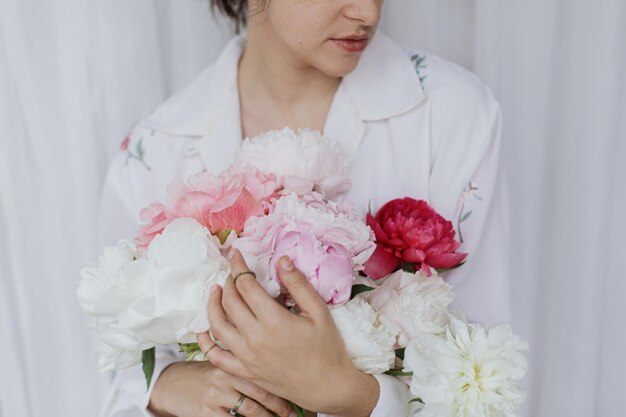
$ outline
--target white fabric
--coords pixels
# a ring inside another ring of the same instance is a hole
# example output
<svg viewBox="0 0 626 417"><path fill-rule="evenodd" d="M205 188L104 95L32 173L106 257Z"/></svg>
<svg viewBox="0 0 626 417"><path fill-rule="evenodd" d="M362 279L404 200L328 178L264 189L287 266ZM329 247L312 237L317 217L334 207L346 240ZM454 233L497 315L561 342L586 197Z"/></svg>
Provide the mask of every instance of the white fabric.
<svg viewBox="0 0 626 417"><path fill-rule="evenodd" d="M626 176L626 118L624 112L626 54L622 45L626 35L626 2L613 0L569 2L554 0L499 1L455 0L387 0L382 27L400 42L436 53L472 69L492 88L503 108L503 151L513 222L511 231L515 268L513 278L513 319L516 329L531 342L526 416L609 417L623 415L622 395L624 386L626 337L620 330L626 313L624 272L626 191L620 180ZM92 341L83 326L84 320L73 301L78 268L96 255L99 248L94 238L97 201L107 163L131 124L182 85L218 54L226 35L209 20L201 0L150 0L72 1L0 0L0 346L0 417L72 417L96 415L101 400Z"/></svg>
<svg viewBox="0 0 626 417"><path fill-rule="evenodd" d="M457 306L463 309L469 319L491 324L510 320L510 301L506 220L502 195L493 198L498 169L501 121L499 107L489 90L472 74L449 62L426 54L418 73L411 59L414 53L402 50L380 31L363 55L356 69L343 79L331 105L324 129L324 135L337 141L351 159L349 173L353 187L344 196L364 219L368 207L375 211L387 201L406 196L427 200L444 216L456 224L462 210L473 212L462 225L465 240L460 250L470 253L465 266L448 274L448 280L455 285ZM237 84L237 65L245 44L245 37L236 37L226 47L216 63L206 69L185 89L168 100L131 132L129 146L115 158L107 176L101 211L101 227L107 244L115 243L120 237L131 237L138 224L138 212L152 202L163 199L167 184L203 169L218 175L233 162L242 143ZM104 415L112 417L142 415L151 393L145 391L141 367L117 374ZM381 398L373 417L405 417L407 404L394 400L408 395L406 386L382 377ZM464 191L471 182L476 183L481 200L464 197ZM171 358L163 357L160 362L179 360L183 357L173 348Z"/></svg>

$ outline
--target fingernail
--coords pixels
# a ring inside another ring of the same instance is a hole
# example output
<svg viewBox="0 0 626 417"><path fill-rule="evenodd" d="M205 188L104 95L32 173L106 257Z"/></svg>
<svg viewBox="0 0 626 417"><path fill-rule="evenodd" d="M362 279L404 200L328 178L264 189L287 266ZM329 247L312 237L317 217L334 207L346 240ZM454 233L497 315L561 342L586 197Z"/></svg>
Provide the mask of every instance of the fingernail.
<svg viewBox="0 0 626 417"><path fill-rule="evenodd" d="M294 266L290 259L286 256L284 256L281 261L280 264L282 269L286 271L292 271L294 268Z"/></svg>
<svg viewBox="0 0 626 417"><path fill-rule="evenodd" d="M297 417L297 414L296 413L292 411L289 415L289 417Z"/></svg>
<svg viewBox="0 0 626 417"><path fill-rule="evenodd" d="M210 293L212 294L213 293L217 290L218 286L217 284L213 284L210 289Z"/></svg>

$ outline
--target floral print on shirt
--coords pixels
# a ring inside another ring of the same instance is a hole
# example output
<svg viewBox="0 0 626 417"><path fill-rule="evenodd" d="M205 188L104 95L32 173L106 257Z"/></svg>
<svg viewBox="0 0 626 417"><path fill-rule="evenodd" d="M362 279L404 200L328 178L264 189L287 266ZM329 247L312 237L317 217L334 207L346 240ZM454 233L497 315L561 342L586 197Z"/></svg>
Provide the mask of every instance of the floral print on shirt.
<svg viewBox="0 0 626 417"><path fill-rule="evenodd" d="M411 60L413 63L418 76L421 83L424 84L424 82L427 77L427 75L423 74L422 70L426 68L426 62L425 64L426 57L417 53L416 53L412 55Z"/></svg>
<svg viewBox="0 0 626 417"><path fill-rule="evenodd" d="M120 151L126 154L126 160L125 162L127 166L130 159L134 159L142 163L142 164L147 170L151 170L151 167L144 161L145 155L145 151L143 143L143 135L139 137L134 146L131 146L134 140L134 132L130 132L122 142L120 145ZM151 131L151 135L153 135L155 131Z"/></svg>
<svg viewBox="0 0 626 417"><path fill-rule="evenodd" d="M468 209L470 205L470 201L472 198L479 201L483 201L482 197L478 194L479 186L474 181L470 181L470 182L461 195L460 202L461 207L457 221L457 228L460 242L463 243L464 242L461 227L461 223L465 222L471 215L473 211L472 209Z"/></svg>

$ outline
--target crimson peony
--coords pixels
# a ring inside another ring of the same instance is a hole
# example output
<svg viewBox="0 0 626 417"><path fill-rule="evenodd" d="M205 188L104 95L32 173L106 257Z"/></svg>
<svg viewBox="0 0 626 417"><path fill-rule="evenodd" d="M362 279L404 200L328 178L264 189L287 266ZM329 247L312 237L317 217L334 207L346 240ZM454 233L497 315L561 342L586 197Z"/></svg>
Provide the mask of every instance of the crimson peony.
<svg viewBox="0 0 626 417"><path fill-rule="evenodd" d="M374 253L365 265L365 272L370 278L377 279L382 278L402 267L406 269L422 270L429 277L431 273L430 268L447 269L459 266L466 258L468 254L455 252L461 244L455 240L455 231L451 222L443 218L425 201L407 197L388 202L374 216L368 212L367 223L374 231L376 238L376 249Z"/></svg>

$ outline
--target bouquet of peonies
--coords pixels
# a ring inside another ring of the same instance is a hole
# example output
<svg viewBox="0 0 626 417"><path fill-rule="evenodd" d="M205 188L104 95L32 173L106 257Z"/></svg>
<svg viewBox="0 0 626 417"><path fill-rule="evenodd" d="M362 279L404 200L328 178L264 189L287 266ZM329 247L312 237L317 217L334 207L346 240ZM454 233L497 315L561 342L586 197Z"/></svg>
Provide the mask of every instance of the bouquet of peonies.
<svg viewBox="0 0 626 417"><path fill-rule="evenodd" d="M154 368L154 346L178 343L189 359L204 360L196 341L196 334L210 330L206 309L211 285L223 285L230 272L228 258L234 249L240 250L266 292L289 309L295 305L281 284L276 265L281 256L288 256L328 305L353 364L364 373L396 375L408 384L416 399L411 401L414 412L424 416L515 416L523 397L517 385L526 372L526 361L519 351L527 348L506 324L490 328L468 323L448 311L453 298L452 288L439 274L462 265L467 255L459 252L452 225L425 202L408 198L393 200L363 221L344 203L332 199L350 188L347 158L335 142L313 131L284 129L245 140L236 163L217 177L204 171L168 186L166 199L140 211L143 224L133 241L122 240L115 246L106 248L96 263L82 269L77 295L81 307L91 318L104 345L100 357L101 370L119 369L143 362L148 385Z"/></svg>

